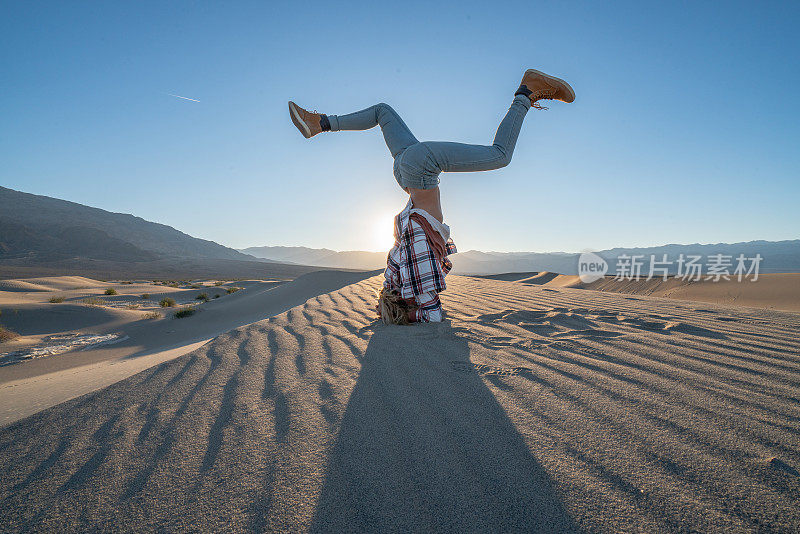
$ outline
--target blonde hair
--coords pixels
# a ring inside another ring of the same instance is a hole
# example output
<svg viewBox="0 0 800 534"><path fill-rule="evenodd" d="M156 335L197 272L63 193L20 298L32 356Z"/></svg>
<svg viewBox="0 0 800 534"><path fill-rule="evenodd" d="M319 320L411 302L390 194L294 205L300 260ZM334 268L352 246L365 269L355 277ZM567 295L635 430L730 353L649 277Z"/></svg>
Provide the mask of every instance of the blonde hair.
<svg viewBox="0 0 800 534"><path fill-rule="evenodd" d="M410 303L403 299L397 291L383 287L378 296L378 311L382 320L386 324L406 325L410 323L408 317L409 312L417 310L419 306Z"/></svg>

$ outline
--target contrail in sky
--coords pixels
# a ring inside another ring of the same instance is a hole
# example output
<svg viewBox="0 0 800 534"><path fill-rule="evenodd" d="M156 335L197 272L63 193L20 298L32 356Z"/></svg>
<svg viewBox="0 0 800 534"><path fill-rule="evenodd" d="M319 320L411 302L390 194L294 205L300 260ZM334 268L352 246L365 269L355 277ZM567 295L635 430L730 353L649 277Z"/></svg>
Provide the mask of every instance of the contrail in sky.
<svg viewBox="0 0 800 534"><path fill-rule="evenodd" d="M167 95L195 102L201 102L198 100L194 99L178 95L174 94L167 93Z"/></svg>

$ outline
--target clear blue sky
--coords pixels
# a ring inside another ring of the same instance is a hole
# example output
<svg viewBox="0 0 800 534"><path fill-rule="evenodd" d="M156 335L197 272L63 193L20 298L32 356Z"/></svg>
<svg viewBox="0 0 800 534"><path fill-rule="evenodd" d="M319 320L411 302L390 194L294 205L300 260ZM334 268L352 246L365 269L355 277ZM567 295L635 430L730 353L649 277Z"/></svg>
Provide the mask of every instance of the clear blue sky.
<svg viewBox="0 0 800 534"><path fill-rule="evenodd" d="M300 245L338 249L380 249L390 238L391 216L404 206L405 195L393 179L391 159L378 130L323 135L305 141L289 121L286 100L331 114L344 114L384 100L394 106L419 138L489 144L525 68L533 67L566 78L576 90L577 101L528 114L510 167L488 173L442 174L444 215L461 250L570 251L674 243L793 239L800 237L800 125L797 96L800 91L800 5L796 2L622 3L514 2L407 2L231 2L3 2L0 15L0 185L135 215L231 246ZM178 99L165 93L183 95L201 102Z"/></svg>

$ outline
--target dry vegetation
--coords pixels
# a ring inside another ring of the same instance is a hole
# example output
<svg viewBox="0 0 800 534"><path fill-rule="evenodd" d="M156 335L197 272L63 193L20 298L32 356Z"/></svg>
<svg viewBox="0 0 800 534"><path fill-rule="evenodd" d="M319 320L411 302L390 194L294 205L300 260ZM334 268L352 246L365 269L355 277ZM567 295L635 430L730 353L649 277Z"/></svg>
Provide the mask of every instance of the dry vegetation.
<svg viewBox="0 0 800 534"><path fill-rule="evenodd" d="M193 315L196 311L195 309L190 307L186 307L179 310L174 313L174 317L179 319Z"/></svg>
<svg viewBox="0 0 800 534"><path fill-rule="evenodd" d="M0 326L0 342L5 342L14 339L20 335L2 326Z"/></svg>
<svg viewBox="0 0 800 534"><path fill-rule="evenodd" d="M18 337L18 334L0 325L0 342L5 342ZM0 316L2 315L2 311L0 311Z"/></svg>

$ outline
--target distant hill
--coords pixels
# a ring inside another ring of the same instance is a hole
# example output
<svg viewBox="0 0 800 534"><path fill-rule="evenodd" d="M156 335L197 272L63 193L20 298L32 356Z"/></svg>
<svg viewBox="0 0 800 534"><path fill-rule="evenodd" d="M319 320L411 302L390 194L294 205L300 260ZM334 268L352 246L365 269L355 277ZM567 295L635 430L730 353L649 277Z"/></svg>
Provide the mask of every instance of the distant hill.
<svg viewBox="0 0 800 534"><path fill-rule="evenodd" d="M33 255L51 261L74 256L108 260L125 261L134 258L138 261L154 260L159 256L152 252L143 250L130 243L112 237L102 230L84 226L66 226L32 227L21 225L5 217L0 217L0 257L7 258Z"/></svg>
<svg viewBox="0 0 800 534"><path fill-rule="evenodd" d="M0 277L39 276L54 274L73 274L103 278L133 276L150 278L191 276L262 277L271 276L292 277L319 268L370 270L385 267L386 252L344 251L303 247L267 246L235 250L211 241L195 238L168 226L127 214L114 213L76 203L0 187ZM800 240L775 242L757 241L729 244L674 244L644 248L616 248L595 253L607 260L611 272L615 270L616 258L624 254L645 256L645 270L650 254L675 260L679 254L708 256L714 254L763 256L760 273L800 272ZM566 274L577 274L578 253L488 252L471 250L452 256L455 274L483 274L548 271Z"/></svg>
<svg viewBox="0 0 800 534"><path fill-rule="evenodd" d="M668 260L676 261L679 254L703 256L704 262L708 255L719 254L737 256L741 253L750 258L759 253L763 259L760 265L760 272L800 272L800 239L774 242L756 241L727 244L696 244L682 245L674 244L643 248L618 248L595 252L609 263L610 272L614 272L617 258L622 255L644 255L644 269L648 268L650 255L655 255L658 261L666 253ZM486 252L471 250L451 256L454 265L453 272L457 274L488 274L518 272L536 272L547 271L565 274L577 274L579 253L553 252L549 253L527 252ZM386 253L354 251L339 252L327 249L313 249L305 247L253 247L241 250L259 258L285 262L290 261L297 264L357 269L373 269L385 266ZM670 272L676 271L674 265Z"/></svg>
<svg viewBox="0 0 800 534"><path fill-rule="evenodd" d="M295 264L342 268L364 269L368 270L385 267L387 252L350 251L341 252L328 249L317 249L305 247L277 246L262 246L239 249L239 251L261 259Z"/></svg>
<svg viewBox="0 0 800 534"><path fill-rule="evenodd" d="M26 193L0 187L0 258L7 258L27 254L41 255L51 258L64 254L109 259L143 261L157 257L203 258L242 260L253 261L252 257L214 242L193 237L166 225L151 222L129 214L115 213L59 199ZM103 243L114 250L104 251Z"/></svg>
<svg viewBox="0 0 800 534"><path fill-rule="evenodd" d="M132 215L116 213L50 197L30 194L0 187L0 278L74 274L106 279L131 277L144 278L226 277L231 278L292 278L319 268L300 265L288 265L260 260L214 242L193 237L166 225L148 221Z"/></svg>

